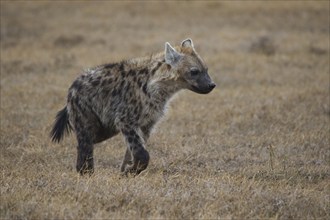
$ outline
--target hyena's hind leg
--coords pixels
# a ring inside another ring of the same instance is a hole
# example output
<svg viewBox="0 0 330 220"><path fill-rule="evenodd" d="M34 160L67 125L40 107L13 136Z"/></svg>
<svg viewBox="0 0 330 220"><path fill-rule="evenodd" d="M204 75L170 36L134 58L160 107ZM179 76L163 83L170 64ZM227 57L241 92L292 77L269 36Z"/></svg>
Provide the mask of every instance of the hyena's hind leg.
<svg viewBox="0 0 330 220"><path fill-rule="evenodd" d="M85 132L81 131L77 133L78 146L77 149L77 160L76 169L81 175L88 174L90 175L93 174L94 170L93 149L93 143L91 138Z"/></svg>
<svg viewBox="0 0 330 220"><path fill-rule="evenodd" d="M78 143L77 152L77 157L76 170L82 175L87 174L91 175L94 171L93 148L94 141L95 137L94 137L96 121L94 116L92 112L88 109L87 105L83 105L78 102L72 102L70 108L71 106L71 113L70 117L72 118L72 122L74 126L77 139Z"/></svg>

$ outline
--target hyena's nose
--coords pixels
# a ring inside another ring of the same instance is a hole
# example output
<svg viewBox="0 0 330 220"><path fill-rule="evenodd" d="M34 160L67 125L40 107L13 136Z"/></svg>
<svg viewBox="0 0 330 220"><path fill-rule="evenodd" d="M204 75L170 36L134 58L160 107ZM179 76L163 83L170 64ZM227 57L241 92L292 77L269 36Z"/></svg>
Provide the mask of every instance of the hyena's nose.
<svg viewBox="0 0 330 220"><path fill-rule="evenodd" d="M212 83L209 84L209 89L211 90L215 88L216 86L216 84L212 82Z"/></svg>

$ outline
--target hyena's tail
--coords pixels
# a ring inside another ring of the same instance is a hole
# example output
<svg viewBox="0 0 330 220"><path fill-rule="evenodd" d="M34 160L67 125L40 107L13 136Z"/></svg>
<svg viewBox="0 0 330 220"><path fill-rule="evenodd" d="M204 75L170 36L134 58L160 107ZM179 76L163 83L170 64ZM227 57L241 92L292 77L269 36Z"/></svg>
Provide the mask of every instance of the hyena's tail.
<svg viewBox="0 0 330 220"><path fill-rule="evenodd" d="M64 108L57 113L55 121L52 129L50 135L53 142L60 142L62 139L65 133L71 133L69 132L73 129L72 128L69 122L69 117L66 105Z"/></svg>

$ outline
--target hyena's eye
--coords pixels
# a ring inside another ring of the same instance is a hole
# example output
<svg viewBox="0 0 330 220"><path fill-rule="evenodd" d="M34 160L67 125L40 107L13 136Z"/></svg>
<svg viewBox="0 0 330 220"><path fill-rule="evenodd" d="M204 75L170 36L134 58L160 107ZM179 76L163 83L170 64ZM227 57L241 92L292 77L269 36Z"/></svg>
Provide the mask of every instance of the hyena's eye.
<svg viewBox="0 0 330 220"><path fill-rule="evenodd" d="M190 75L193 76L197 76L200 72L198 69L194 68L193 67L190 71Z"/></svg>

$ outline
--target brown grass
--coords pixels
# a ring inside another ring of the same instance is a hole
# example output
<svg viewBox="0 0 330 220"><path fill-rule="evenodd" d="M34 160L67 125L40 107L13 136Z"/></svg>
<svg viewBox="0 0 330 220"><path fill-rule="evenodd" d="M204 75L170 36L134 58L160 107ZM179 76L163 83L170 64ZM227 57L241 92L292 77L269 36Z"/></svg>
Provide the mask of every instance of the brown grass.
<svg viewBox="0 0 330 220"><path fill-rule="evenodd" d="M12 219L153 218L175 219L180 218L209 219L213 218L256 219L330 219L330 164L329 43L329 1L293 2L170 2L123 2L1 2L1 179L0 219ZM76 142L74 136L67 137L61 144L51 144L48 135L56 112L64 105L68 87L83 68L127 58L145 55L162 50L165 42L178 43L186 37L191 37L200 53L208 64L210 72L218 86L210 95L203 96L187 91L181 93L172 103L167 116L152 136L148 146L151 157L151 163L147 170L135 178L121 178L119 171L119 166L125 150L123 139L119 136L98 145L95 151L96 174L90 178L78 176L74 169L76 157Z"/></svg>

